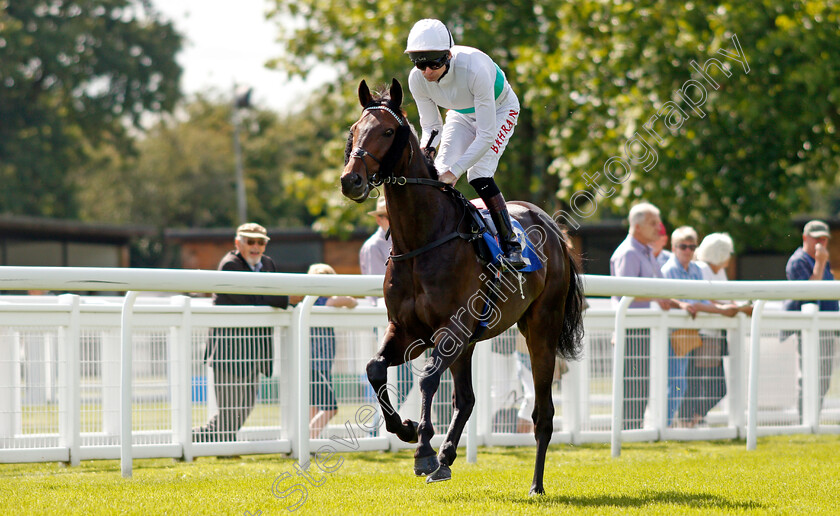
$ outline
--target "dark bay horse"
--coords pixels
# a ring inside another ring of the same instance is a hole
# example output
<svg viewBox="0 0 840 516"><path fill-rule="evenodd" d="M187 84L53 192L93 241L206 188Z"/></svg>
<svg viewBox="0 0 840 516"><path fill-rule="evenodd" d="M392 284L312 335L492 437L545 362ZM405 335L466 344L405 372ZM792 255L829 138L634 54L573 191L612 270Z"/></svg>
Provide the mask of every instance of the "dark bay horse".
<svg viewBox="0 0 840 516"><path fill-rule="evenodd" d="M545 263L543 268L531 273L519 273L488 268L478 259L472 243L458 237L465 223L465 208L456 190L437 180L437 172L422 150L401 109L402 87L395 78L388 93L374 97L363 80L359 86L359 99L364 111L352 128L347 147L347 162L341 177L342 194L358 203L366 200L372 188L384 184L393 245L385 276L384 291L389 323L380 348L367 365L367 375L382 408L387 430L406 442L420 442L415 452L415 474L428 475L427 482L449 479L461 434L475 404L470 365L474 349L471 339L480 323L487 327L482 339L492 338L516 323L528 342L536 396L533 418L537 448L531 494L542 494L545 456L553 430L554 409L551 392L556 355L574 360L579 353L582 330L583 293L576 265L555 222L543 211L528 202L508 203L510 214L520 222ZM410 420L402 421L390 402L386 369L412 359L433 347L420 376L422 406L419 424ZM455 385L453 418L437 457L429 442L434 433L430 409L443 372L450 368ZM498 284L487 281L496 273L500 274Z"/></svg>

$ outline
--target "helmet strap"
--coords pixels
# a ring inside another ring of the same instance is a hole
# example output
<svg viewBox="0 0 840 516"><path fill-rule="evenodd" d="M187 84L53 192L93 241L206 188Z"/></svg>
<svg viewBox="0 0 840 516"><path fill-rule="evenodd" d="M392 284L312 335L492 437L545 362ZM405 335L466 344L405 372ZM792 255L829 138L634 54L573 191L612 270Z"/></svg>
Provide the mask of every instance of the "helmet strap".
<svg viewBox="0 0 840 516"><path fill-rule="evenodd" d="M448 72L450 68L451 57L448 57L444 66L444 71L441 75L437 80L436 82L440 82L446 75Z"/></svg>

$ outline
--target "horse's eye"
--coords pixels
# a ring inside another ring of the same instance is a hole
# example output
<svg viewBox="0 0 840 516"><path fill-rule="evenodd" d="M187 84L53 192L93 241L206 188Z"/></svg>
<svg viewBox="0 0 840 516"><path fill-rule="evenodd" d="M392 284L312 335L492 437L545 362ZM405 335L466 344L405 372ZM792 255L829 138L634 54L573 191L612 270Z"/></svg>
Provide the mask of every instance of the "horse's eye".
<svg viewBox="0 0 840 516"><path fill-rule="evenodd" d="M390 128L386 130L384 134L388 137L393 136L395 132L393 129Z"/></svg>

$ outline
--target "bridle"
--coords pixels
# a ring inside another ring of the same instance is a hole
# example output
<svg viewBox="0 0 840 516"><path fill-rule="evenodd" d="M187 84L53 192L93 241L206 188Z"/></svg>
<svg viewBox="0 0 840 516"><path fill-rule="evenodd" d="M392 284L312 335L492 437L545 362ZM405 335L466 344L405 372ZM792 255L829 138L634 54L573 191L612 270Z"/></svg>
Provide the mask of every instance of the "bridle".
<svg viewBox="0 0 840 516"><path fill-rule="evenodd" d="M374 105L365 108L365 112L380 110L388 113L395 118L399 125L393 143L383 158L378 158L360 146L353 148L349 155L349 159L356 158L360 159L364 166L369 188L378 187L393 177L392 170L385 169L392 169L403 152L404 147L409 143L409 136L410 129L406 121L393 110L387 106L383 105ZM370 175L365 157L369 157L379 165L379 172ZM410 154L409 161L413 160L414 151L413 147L409 145Z"/></svg>
<svg viewBox="0 0 840 516"><path fill-rule="evenodd" d="M414 150L409 140L410 129L406 121L390 108L383 105L368 106L364 111L382 110L392 115L397 121L399 125L394 141L389 149L381 160L360 146L353 148L348 158L358 158L362 160L368 180L368 188L372 189L384 184L389 184L397 186L414 185L423 185L435 187L450 195L463 209L460 220L457 224L455 230L438 239L410 252L397 255L392 255L388 258L394 261L402 261L415 257L456 238L460 238L471 242L481 237L483 231L465 233L457 230L466 219L470 204L460 191L448 184L434 179L394 176L392 170L399 158L403 154L405 145L408 144L410 149L409 164L413 160ZM367 155L381 166L378 174L369 175L365 159ZM434 132L430 141L434 139Z"/></svg>

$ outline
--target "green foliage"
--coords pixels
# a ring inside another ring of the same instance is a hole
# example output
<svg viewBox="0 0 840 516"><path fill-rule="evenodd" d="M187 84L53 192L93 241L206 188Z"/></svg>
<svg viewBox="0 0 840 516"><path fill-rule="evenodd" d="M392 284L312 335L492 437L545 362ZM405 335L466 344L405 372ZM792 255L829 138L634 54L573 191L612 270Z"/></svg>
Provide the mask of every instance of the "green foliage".
<svg viewBox="0 0 840 516"><path fill-rule="evenodd" d="M88 151L106 142L124 153L130 149L126 123L138 126L143 113L171 110L178 98L178 83L181 71L174 58L182 42L170 24L159 20L148 0L94 0L28 1L0 0L0 161L0 212L74 218L79 207L69 170L87 165Z"/></svg>
<svg viewBox="0 0 840 516"><path fill-rule="evenodd" d="M312 486L297 474L293 459L280 456L248 456L232 459L202 457L188 464L167 459L135 460L132 479L121 479L119 461L84 461L79 467L65 467L52 463L30 464L0 464L0 510L6 514L259 514L286 514L286 506L298 501L300 492L290 491L285 499L272 495L272 484L282 475L275 491L279 494L299 483L308 490L299 514L355 514L386 515L422 512L429 515L474 514L638 514L649 515L696 514L838 514L839 508L835 482L840 471L837 459L837 437L833 435L761 437L755 451L746 451L744 442L685 442L625 443L620 459L610 458L609 445L551 445L547 457L545 478L546 496L531 497L527 494L533 470L533 448L480 448L476 465L459 458L453 467L453 480L429 485L412 473L412 451L345 453L340 443L332 446L337 452L326 464L342 463L334 473L325 474L314 464L309 468L313 481L323 481L321 486Z"/></svg>
<svg viewBox="0 0 840 516"><path fill-rule="evenodd" d="M838 81L840 41L835 27L840 9L836 2L787 2L767 0L757 5L703 2L681 4L666 2L637 2L631 10L623 4L591 4L591 12L567 4L559 19L573 20L557 28L568 48L576 49L577 65L564 63L569 51L560 50L548 56L537 84L574 93L579 105L550 146L556 157L551 170L564 178L559 195L567 198L576 190L587 189L582 172L601 171L610 156L627 156L623 146L644 123L691 78L701 78L689 65L692 60L701 65L711 56L731 65L731 77L715 70L711 72L720 87L716 90L704 82L707 95L702 118L684 102L679 103L690 117L677 131L664 131L662 143L647 138L658 153L658 163L647 173L638 166L615 199L598 198L600 204L623 212L629 202L641 197L658 204L671 224L692 224L704 232L728 230L743 247L782 248L792 243L779 239L789 233L788 216L811 206L805 186L820 178L835 176L839 148L836 134L839 98L833 92ZM749 64L749 74L739 64L717 53L719 49L734 53L734 37L738 39Z"/></svg>
<svg viewBox="0 0 840 516"><path fill-rule="evenodd" d="M297 25L281 35L288 47L288 55L274 64L294 74L305 75L317 61L330 63L341 71L337 87L350 99L360 79L383 84L395 76L405 84L409 66L402 49L410 26L421 17L438 17L450 26L457 42L483 49L501 65L523 104L521 119L496 176L508 198L526 198L551 211L568 206L576 192L588 192L597 205L578 204L577 223L605 216L624 216L632 203L644 199L659 205L669 225L691 224L704 232L729 231L740 248L788 248L789 216L813 206L808 185L834 185L840 149L837 132L840 115L840 38L837 31L840 4L832 0L763 0L758 3L697 1L683 3L658 0L604 2L600 0L467 3L448 0L430 2L352 0L348 3L276 0L275 16L294 15ZM599 195L591 177L598 171L604 184L604 165L613 157L628 158L625 144L658 112L688 80L701 78L689 63L703 64L712 56L731 65L731 77L711 71L720 88L707 86L702 118L683 101L679 103L689 118L671 131L659 124L662 142L648 140L659 161L646 172L639 162L623 183L606 185ZM734 53L733 37L739 40L750 71L716 53L721 49ZM416 111L408 105L409 119L416 120Z"/></svg>
<svg viewBox="0 0 840 516"><path fill-rule="evenodd" d="M90 151L93 160L90 168L75 172L73 179L79 185L80 213L83 219L152 225L159 229L189 227L232 227L237 225L232 106L222 98L210 94L198 96L184 105L177 115L159 117L136 141L137 155L124 155L116 147L103 145ZM248 213L248 218L271 227L314 226L335 233L348 233L356 227L356 222L365 219L366 206L350 206L335 195L343 156L344 141L333 136L347 131L328 116L334 109L326 97L303 112L282 117L268 110L258 108L238 110Z"/></svg>

